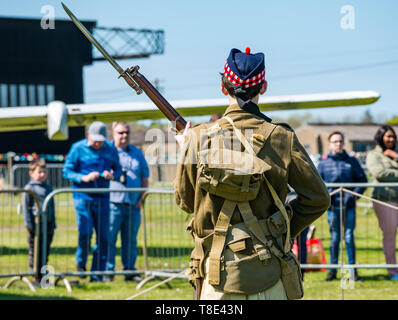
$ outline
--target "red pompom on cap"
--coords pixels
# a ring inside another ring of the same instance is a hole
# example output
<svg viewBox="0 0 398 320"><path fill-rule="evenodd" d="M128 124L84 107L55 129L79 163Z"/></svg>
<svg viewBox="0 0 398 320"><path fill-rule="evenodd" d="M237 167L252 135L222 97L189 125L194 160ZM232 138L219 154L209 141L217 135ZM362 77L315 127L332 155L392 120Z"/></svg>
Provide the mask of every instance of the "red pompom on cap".
<svg viewBox="0 0 398 320"><path fill-rule="evenodd" d="M245 54L250 54L250 47L247 47L245 51Z"/></svg>

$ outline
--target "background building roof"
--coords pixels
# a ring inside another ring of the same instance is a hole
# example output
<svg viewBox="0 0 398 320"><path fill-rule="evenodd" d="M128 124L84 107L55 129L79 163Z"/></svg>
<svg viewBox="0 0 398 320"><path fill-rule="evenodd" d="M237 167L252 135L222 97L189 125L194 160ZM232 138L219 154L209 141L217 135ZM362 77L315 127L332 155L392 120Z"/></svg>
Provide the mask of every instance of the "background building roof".
<svg viewBox="0 0 398 320"><path fill-rule="evenodd" d="M325 123L319 124L309 123L296 129L295 131L298 132L305 129L306 130L310 129L319 134L322 134L327 136L334 131L341 131L344 135L346 140L351 141L369 141L374 140L374 136L378 128L385 124L372 124L350 123ZM394 125L396 126L392 126L397 133L398 131L398 125Z"/></svg>

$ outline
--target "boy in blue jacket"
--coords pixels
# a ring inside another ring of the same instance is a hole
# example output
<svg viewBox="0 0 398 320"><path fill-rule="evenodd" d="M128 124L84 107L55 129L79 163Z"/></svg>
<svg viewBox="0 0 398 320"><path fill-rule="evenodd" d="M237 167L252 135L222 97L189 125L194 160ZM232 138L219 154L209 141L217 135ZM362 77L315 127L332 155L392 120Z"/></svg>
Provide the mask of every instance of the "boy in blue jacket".
<svg viewBox="0 0 398 320"><path fill-rule="evenodd" d="M37 250L39 261L41 265L42 257L41 242L41 238L40 236L39 248L34 248L34 241L36 233L36 225L34 212L39 209L36 205L33 195L29 193L25 192L23 194L22 209L24 217L24 223L28 233L28 251L30 272L33 272L34 268L34 251ZM44 160L35 160L29 163L29 171L30 181L25 185L24 189L33 192L37 197L40 206L42 206L44 201L48 194L52 192L52 186L45 182L47 178L46 164ZM46 260L47 262L51 244L56 226L54 207L54 201L51 200L48 207L47 223ZM40 279L36 279L38 282Z"/></svg>

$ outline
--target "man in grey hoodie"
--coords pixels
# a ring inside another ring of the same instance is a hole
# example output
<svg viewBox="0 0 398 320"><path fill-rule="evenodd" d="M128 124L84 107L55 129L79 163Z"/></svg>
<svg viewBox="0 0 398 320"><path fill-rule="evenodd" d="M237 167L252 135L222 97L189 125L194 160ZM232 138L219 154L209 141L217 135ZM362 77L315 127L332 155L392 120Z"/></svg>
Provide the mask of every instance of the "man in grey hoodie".
<svg viewBox="0 0 398 320"><path fill-rule="evenodd" d="M46 164L44 160L35 160L29 163L29 175L31 179L25 186L24 189L32 191L37 197L37 199L41 207L47 195L52 192L52 186L45 182L47 175ZM28 232L29 260L29 265L31 273L34 269L34 243L36 228L36 224L34 214L35 210L38 210L33 196L29 193L25 192L23 196L22 206L24 218L24 222ZM56 226L55 220L54 205L53 198L48 206L47 227L47 240L46 260L47 262L52 240ZM41 263L41 241L39 242L38 255L39 260ZM35 279L38 281L41 279ZM41 237L39 237L40 241Z"/></svg>

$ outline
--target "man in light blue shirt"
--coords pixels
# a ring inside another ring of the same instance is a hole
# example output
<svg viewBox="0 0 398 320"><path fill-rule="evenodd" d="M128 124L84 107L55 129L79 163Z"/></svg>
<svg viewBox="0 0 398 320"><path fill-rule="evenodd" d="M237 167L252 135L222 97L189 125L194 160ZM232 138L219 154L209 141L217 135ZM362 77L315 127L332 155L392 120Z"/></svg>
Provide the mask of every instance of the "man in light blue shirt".
<svg viewBox="0 0 398 320"><path fill-rule="evenodd" d="M106 141L106 125L102 122L96 121L90 125L87 138L79 141L73 144L66 158L63 169L63 176L72 182L72 189L89 188L109 188L109 181L113 179L118 179L122 173L117 150L112 143ZM74 192L73 197L79 234L76 255L77 271L86 271L87 256L90 250L91 239L94 227L96 233L96 243L93 252L92 266L91 271L105 271L108 252L109 212L109 193L93 194L78 192ZM103 277L92 275L90 281L101 281Z"/></svg>
<svg viewBox="0 0 398 320"><path fill-rule="evenodd" d="M117 236L120 230L121 236L121 257L124 270L135 270L135 263L138 255L137 244L137 235L140 224L140 207L142 199L142 193L137 192L133 193L112 192L110 200L110 210L111 214L110 219L109 250L109 255L107 263L107 270L114 270L115 266L115 260ZM127 123L123 121L119 121L112 124L114 144L118 152L120 161L122 168L122 174L119 181L111 181L110 186L111 189L135 188L146 188L148 184L149 170L148 165L141 150L133 145L129 144L129 137L130 129ZM138 281L142 279L137 275L125 275L125 281ZM106 281L111 281L113 277L106 277Z"/></svg>

